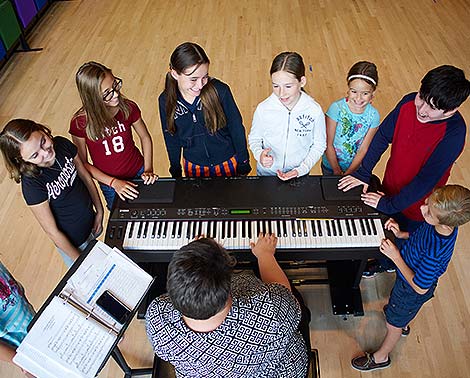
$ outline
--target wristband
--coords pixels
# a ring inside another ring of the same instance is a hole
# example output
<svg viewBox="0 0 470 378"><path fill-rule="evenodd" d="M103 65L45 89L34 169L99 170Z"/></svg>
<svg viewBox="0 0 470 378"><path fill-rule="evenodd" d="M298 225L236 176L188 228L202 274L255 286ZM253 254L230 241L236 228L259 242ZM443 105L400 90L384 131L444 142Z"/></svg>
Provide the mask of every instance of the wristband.
<svg viewBox="0 0 470 378"><path fill-rule="evenodd" d="M114 177L113 177L108 186L112 188L112 183L114 182L116 178Z"/></svg>

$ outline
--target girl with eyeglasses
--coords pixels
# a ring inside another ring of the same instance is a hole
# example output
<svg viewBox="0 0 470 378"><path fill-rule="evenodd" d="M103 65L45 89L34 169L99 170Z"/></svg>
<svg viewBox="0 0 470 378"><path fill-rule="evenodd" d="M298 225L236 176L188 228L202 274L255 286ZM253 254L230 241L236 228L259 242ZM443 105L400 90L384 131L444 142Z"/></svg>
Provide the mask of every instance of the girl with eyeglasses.
<svg viewBox="0 0 470 378"><path fill-rule="evenodd" d="M20 183L23 196L26 203L41 226L55 245L62 257L66 266L70 267L80 254L102 231L103 209L99 195L93 180L80 158L76 146L69 140L59 136L53 137L49 128L30 120L22 119L15 119L8 122L0 134L0 147L6 168L10 176L16 183Z"/></svg>
<svg viewBox="0 0 470 378"><path fill-rule="evenodd" d="M114 76L112 70L101 64L93 61L84 64L80 67L76 75L76 83L83 106L75 113L71 121L69 131L72 136L73 142L77 145L80 157L91 174L98 181L107 203L107 208L111 209L116 193L123 200L137 198L138 194L135 183L129 181L134 178L141 178L146 185L152 184L159 178L153 171L153 154L152 139L142 118L140 109L136 103L128 99L120 92L122 85L122 80ZM133 130L137 133L141 143L143 155L135 144L133 137ZM93 163L88 162L87 152L89 152Z"/></svg>
<svg viewBox="0 0 470 378"><path fill-rule="evenodd" d="M170 162L170 172L173 177L182 177L181 156L186 177L201 176L206 177L244 175L248 174L251 170L247 148L245 130L242 122L242 118L228 85L214 78L209 77L209 59L202 47L194 43L185 42L175 49L170 58L170 70L166 75L165 88L159 97L159 108L164 138Z"/></svg>

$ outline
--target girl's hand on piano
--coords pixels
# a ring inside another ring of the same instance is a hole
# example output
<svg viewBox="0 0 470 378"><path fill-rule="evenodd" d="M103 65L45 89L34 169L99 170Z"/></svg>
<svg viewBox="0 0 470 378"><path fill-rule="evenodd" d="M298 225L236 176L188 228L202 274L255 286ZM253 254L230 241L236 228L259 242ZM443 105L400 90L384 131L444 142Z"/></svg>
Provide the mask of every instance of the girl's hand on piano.
<svg viewBox="0 0 470 378"><path fill-rule="evenodd" d="M380 200L384 195L384 193L382 192L376 192L378 193L371 192L367 192L369 193L365 193L361 194L361 199L365 204L374 208L377 208L378 204Z"/></svg>
<svg viewBox="0 0 470 378"><path fill-rule="evenodd" d="M153 184L157 179L158 181L159 176L152 172L143 172L141 176L142 179L144 184L147 185Z"/></svg>
<svg viewBox="0 0 470 378"><path fill-rule="evenodd" d="M274 256L277 243L277 237L273 234L265 234L261 233L256 243L250 242L250 246L253 254L258 258L262 257L264 255Z"/></svg>
<svg viewBox="0 0 470 378"><path fill-rule="evenodd" d="M338 188L339 190L343 190L345 192L353 188L358 186L363 185L363 193L366 193L369 185L362 181L352 176L348 175L346 176L341 178L338 183Z"/></svg>
<svg viewBox="0 0 470 378"><path fill-rule="evenodd" d="M285 181L298 177L298 171L295 169L291 170L291 171L284 173L279 170L277 171L277 175L281 180Z"/></svg>
<svg viewBox="0 0 470 378"><path fill-rule="evenodd" d="M397 258L401 256L399 250L393 242L388 239L383 239L379 249L381 253L388 257L393 261Z"/></svg>
<svg viewBox="0 0 470 378"><path fill-rule="evenodd" d="M137 184L134 183L129 181L117 179L113 179L111 183L111 186L116 192L123 201L127 198L128 199L133 199L137 198L139 193L137 189L136 190Z"/></svg>

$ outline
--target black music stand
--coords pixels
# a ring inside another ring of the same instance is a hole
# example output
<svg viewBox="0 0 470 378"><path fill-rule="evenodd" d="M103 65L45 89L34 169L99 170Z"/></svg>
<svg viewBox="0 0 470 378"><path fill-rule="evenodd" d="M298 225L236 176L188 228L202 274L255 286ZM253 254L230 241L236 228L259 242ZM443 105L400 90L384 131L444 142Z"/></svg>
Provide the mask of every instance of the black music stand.
<svg viewBox="0 0 470 378"><path fill-rule="evenodd" d="M156 368L158 368L159 362L157 358L155 359L153 368L143 368L133 369L129 366L124 357L119 349L118 344L135 315L140 304L146 296L148 291L153 285L155 278L154 279L136 306L132 311L128 321L123 326L116 338L116 340L100 367L97 374L102 370L111 356L113 357L118 365L124 373L124 378L130 378L134 376L139 376L149 374L154 374ZM39 317L55 296L56 296L60 293L67 283L69 279L75 272L92 249L96 243L96 241L92 241L70 268L40 308L28 326L28 332Z"/></svg>

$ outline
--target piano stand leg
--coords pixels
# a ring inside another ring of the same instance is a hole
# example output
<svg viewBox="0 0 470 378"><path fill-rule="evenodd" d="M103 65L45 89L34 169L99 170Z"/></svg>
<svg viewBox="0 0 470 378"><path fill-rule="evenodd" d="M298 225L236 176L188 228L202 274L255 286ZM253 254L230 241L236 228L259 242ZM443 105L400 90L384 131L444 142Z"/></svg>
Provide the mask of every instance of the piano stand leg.
<svg viewBox="0 0 470 378"><path fill-rule="evenodd" d="M346 315L363 316L364 312L359 284L366 260L335 260L333 261L327 261L328 279L329 283L333 314L338 315Z"/></svg>
<svg viewBox="0 0 470 378"><path fill-rule="evenodd" d="M124 357L117 346L112 351L111 355L122 370L124 374L124 378L131 378L137 376L148 375L153 374L154 368L142 368L132 369L127 363Z"/></svg>

